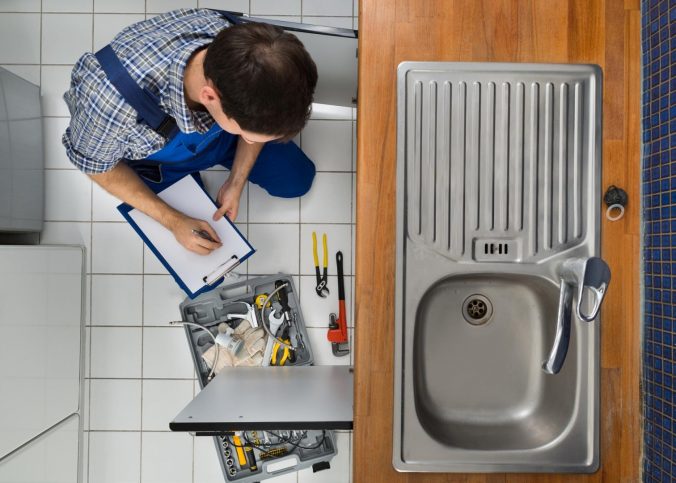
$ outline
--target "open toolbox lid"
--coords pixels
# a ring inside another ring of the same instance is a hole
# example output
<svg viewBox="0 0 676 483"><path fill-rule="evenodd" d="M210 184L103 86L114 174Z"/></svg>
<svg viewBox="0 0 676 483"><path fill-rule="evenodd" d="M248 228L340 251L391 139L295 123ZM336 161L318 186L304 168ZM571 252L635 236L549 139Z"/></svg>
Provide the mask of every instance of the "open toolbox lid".
<svg viewBox="0 0 676 483"><path fill-rule="evenodd" d="M353 429L353 369L347 366L299 366L290 367L226 367L181 411L169 425L172 431L192 432L212 435L224 432L244 430L331 430L335 429L348 430Z"/></svg>

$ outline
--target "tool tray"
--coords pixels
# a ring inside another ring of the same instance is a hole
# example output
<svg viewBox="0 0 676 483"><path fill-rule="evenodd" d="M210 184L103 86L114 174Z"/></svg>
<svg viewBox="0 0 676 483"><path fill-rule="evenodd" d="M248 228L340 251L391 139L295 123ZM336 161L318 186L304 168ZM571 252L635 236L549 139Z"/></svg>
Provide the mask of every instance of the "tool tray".
<svg viewBox="0 0 676 483"><path fill-rule="evenodd" d="M213 437L225 479L229 482L250 483L310 467L315 471L330 468L329 462L337 453L334 432L329 430L277 430L269 427L267 432L262 430L250 431L243 426L239 435L240 445L250 447L244 451L245 460L249 451L253 454L256 464L255 470L248 462L241 466L234 438L235 432L226 432ZM246 312L246 307L242 302L254 304L256 296L262 293L271 294L275 288L275 282L280 280L289 284L286 288L291 315L295 322L290 326L289 334L291 342L297 344L299 339L303 341L304 349L297 350L295 361L286 361L285 366L307 366L313 364L313 356L292 277L279 274L270 276L258 277L233 283L203 294L194 299L187 299L179 305L183 321L195 323L205 327L216 336L218 325L230 314L240 314ZM207 385L210 369L201 355L213 345L213 341L203 330L186 324L185 330L201 389ZM238 392L237 388L233 388L233 397L246 397ZM256 309L257 319L260 327L260 311ZM266 397L269 395L257 394L252 397ZM270 370L275 371L278 366L269 366ZM265 314L269 314L270 308L266 308ZM277 305L273 296L273 306Z"/></svg>

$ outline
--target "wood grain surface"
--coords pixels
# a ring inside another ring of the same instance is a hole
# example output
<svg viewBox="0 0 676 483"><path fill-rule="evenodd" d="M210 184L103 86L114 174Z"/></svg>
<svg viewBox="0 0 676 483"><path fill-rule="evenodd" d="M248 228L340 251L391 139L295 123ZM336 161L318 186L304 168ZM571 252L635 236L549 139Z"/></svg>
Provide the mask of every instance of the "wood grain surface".
<svg viewBox="0 0 676 483"><path fill-rule="evenodd" d="M641 427L639 421L639 278L640 86L640 0L360 0L359 80L355 327L355 425L353 451L353 483L438 482L503 483L601 481L614 483L639 481ZM393 359L395 257L396 69L401 60L596 63L602 67L604 74L603 190L612 183L627 190L630 199L624 219L613 224L604 219L602 227L602 254L611 266L612 280L602 314L601 395L601 469L594 475L463 474L397 473L392 466Z"/></svg>

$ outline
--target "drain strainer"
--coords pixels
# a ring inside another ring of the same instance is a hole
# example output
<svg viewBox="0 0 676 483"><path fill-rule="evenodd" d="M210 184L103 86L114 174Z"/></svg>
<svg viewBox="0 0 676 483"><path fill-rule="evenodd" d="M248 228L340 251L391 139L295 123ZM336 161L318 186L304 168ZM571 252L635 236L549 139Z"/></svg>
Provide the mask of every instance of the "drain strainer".
<svg viewBox="0 0 676 483"><path fill-rule="evenodd" d="M473 294L466 298L462 307L462 314L466 321L473 325L481 325L487 323L491 317L493 312L492 304L488 298L479 294Z"/></svg>

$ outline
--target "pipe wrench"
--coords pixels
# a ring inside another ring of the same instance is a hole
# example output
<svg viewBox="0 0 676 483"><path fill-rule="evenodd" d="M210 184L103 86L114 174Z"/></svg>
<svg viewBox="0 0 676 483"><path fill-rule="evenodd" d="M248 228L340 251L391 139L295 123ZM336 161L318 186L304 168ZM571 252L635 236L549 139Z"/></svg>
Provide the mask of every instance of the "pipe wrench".
<svg viewBox="0 0 676 483"><path fill-rule="evenodd" d="M338 285L339 313L337 317L335 313L330 314L330 321L327 336L332 345L332 351L335 357L345 356L349 354L349 346L347 330L347 324L345 300L344 278L343 273L343 255L341 251L336 252L336 262L338 277Z"/></svg>

